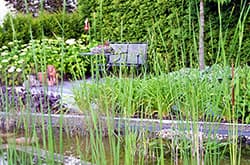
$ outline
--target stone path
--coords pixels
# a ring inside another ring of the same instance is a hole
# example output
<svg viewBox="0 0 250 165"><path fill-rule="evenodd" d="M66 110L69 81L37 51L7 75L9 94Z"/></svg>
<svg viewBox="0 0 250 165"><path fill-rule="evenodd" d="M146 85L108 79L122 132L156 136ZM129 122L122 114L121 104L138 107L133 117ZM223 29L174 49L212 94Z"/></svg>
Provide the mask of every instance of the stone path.
<svg viewBox="0 0 250 165"><path fill-rule="evenodd" d="M98 80L91 78L89 78L85 80L68 81L64 81L60 83L60 84L56 86L48 87L48 91L51 92L58 94L59 94L63 97L62 98L63 103L67 104L71 108L76 110L79 109L76 104L74 100L74 90L77 90L77 88L84 84L96 83L95 82L97 81L102 82L106 80L104 79ZM42 88L41 86L40 88Z"/></svg>
<svg viewBox="0 0 250 165"><path fill-rule="evenodd" d="M243 140L242 143L250 144L250 124L238 124L234 125L230 123L204 122L181 121L167 120L145 119L126 118L112 117L96 116L98 123L98 130L104 133L101 135L106 135L109 128L114 130L121 135L124 135L127 131L140 133L141 132L148 132L151 137L157 134L162 134L165 136L171 133L171 137L173 132L177 135L180 135L180 132L187 132L191 133L195 130L198 130L198 132L202 132L205 136L210 136L214 139L223 140L236 136ZM24 122L32 129L34 125L38 128L47 123L51 123L52 128L57 129L61 127L66 130L73 134L75 133L80 134L83 136L87 135L91 124L92 120L91 116L79 115L59 115L55 114L47 115L49 114L29 113L8 113L0 112L0 119L5 119L5 121L8 117L10 121L16 121L12 123L16 126L20 126L20 128L24 128Z"/></svg>
<svg viewBox="0 0 250 165"><path fill-rule="evenodd" d="M75 89L77 90L78 86L79 88L81 84L87 83L91 83L94 81L90 79L86 79L86 80L67 81L64 81L60 83L60 84L56 86L40 87L36 87L36 89L48 88L48 92L50 92L61 95L62 99L62 102L66 104L72 109L76 110L77 111L79 109L76 104L74 98L74 94L73 90Z"/></svg>

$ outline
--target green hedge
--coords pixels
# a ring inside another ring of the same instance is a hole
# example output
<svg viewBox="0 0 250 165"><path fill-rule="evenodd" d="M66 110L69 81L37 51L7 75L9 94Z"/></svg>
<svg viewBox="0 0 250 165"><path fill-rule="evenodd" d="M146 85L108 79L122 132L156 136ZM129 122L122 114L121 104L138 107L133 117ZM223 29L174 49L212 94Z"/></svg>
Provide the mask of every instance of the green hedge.
<svg viewBox="0 0 250 165"><path fill-rule="evenodd" d="M44 12L38 17L34 18L30 15L26 15L20 14L16 15L13 19L11 16L7 16L4 22L2 27L0 29L1 33L0 34L0 46L7 45L10 41L17 40L21 41L26 44L32 39L30 38L36 39L40 39L45 37L50 38L62 37L62 35L65 39L74 38L80 38L83 33L84 35L84 21L81 15L77 12L70 14L65 14L60 12L52 14Z"/></svg>
<svg viewBox="0 0 250 165"><path fill-rule="evenodd" d="M149 60L151 63L151 69L160 68L164 70L173 69L181 67L197 66L198 57L199 17L199 1L190 0L188 1L179 0L173 1L157 0L146 0L142 1L126 0L112 0L108 1L80 0L79 12L89 16L92 24L96 24L95 28L92 32L95 37L99 40L124 41L134 42L143 41L148 41L151 45ZM250 43L248 41L250 37L250 32L249 25L250 20L249 7L246 0L241 3L234 0L229 3L221 5L221 25L222 38L220 38L218 4L214 2L209 1L205 3L205 19L206 24L205 31L205 39L206 63L210 65L216 62L223 62L225 56L226 62L231 63L232 58L235 62L239 56L240 58L239 63L249 63L249 57ZM240 18L241 11L245 17L245 29L241 26L237 27L238 22L243 22L244 18ZM244 31L242 41L240 29ZM156 59L158 63L157 66L153 66ZM223 40L223 45L217 43ZM96 17L93 17L93 12L95 12ZM85 10L88 6L89 10Z"/></svg>

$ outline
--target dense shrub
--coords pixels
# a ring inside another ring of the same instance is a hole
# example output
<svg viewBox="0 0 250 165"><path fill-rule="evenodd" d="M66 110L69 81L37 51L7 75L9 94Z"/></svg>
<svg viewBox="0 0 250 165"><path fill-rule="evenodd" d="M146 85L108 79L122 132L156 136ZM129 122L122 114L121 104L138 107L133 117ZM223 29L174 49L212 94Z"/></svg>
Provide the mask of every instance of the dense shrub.
<svg viewBox="0 0 250 165"><path fill-rule="evenodd" d="M85 33L83 28L84 24L84 21L81 15L77 12L70 14L58 13L50 14L45 12L38 17L34 18L30 15L19 14L14 17L8 16L5 20L2 27L0 29L0 46L7 45L7 43L13 41L13 39L18 40L25 44L26 44L32 39L30 38L36 39L40 39L45 37L50 38L62 37L62 35L65 39L74 38L81 38L81 35Z"/></svg>
<svg viewBox="0 0 250 165"><path fill-rule="evenodd" d="M90 50L83 44L84 40L80 40L70 39L65 42L60 38L54 39L31 40L28 44L21 44L17 41L8 43L8 46L4 46L0 48L1 52L0 61L0 83L9 85L14 84L20 84L27 78L24 76L31 74L35 74L38 72L46 72L46 65L54 65L58 72L61 79L66 78L72 78L77 79L82 78L85 74L88 69L89 72L90 64L90 60L85 57L79 56L79 52L85 52Z"/></svg>

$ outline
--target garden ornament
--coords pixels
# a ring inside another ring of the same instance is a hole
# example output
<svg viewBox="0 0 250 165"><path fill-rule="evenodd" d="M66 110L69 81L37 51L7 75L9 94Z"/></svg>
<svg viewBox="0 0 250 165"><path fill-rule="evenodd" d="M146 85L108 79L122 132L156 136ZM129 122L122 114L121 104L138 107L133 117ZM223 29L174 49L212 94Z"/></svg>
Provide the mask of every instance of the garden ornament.
<svg viewBox="0 0 250 165"><path fill-rule="evenodd" d="M105 41L103 45L99 45L90 49L91 53L97 54L106 53L114 53L114 50L110 46L108 41Z"/></svg>
<svg viewBox="0 0 250 165"><path fill-rule="evenodd" d="M57 82L57 75L55 67L52 65L48 65L47 68L47 75L48 81L47 79L48 85L48 86L52 86L56 84Z"/></svg>
<svg viewBox="0 0 250 165"><path fill-rule="evenodd" d="M47 82L46 83L47 77L47 76L46 72L38 72L37 75L38 79L41 84L46 84Z"/></svg>
<svg viewBox="0 0 250 165"><path fill-rule="evenodd" d="M89 23L88 18L86 18L84 28L84 29L87 33L89 30Z"/></svg>

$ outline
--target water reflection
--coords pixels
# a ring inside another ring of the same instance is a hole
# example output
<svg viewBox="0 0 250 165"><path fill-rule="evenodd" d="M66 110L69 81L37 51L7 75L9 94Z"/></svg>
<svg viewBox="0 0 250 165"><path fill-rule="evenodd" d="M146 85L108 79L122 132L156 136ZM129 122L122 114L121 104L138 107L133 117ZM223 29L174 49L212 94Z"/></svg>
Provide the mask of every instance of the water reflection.
<svg viewBox="0 0 250 165"><path fill-rule="evenodd" d="M120 145L120 151L117 151L119 158L119 164L125 164L124 155L124 148L122 143L118 140L115 137L110 145L110 139L106 137L99 137L101 138L90 137L70 136L67 134L62 134L61 138L58 136L54 136L53 139L54 148L54 152L66 156L70 156L84 160L90 162L96 163L95 160L98 159L103 160L104 164L108 164L110 165L115 164L114 157L114 149L117 149L117 145ZM242 145L240 165L250 165L250 145ZM6 157L7 157L7 152L0 148L0 164L8 164ZM48 150L48 141L50 140L43 141L42 136L43 135L39 135L39 147L43 149ZM229 154L225 154L224 158L216 164L230 165L230 158ZM10 135L1 137L8 138L15 138L17 139L24 138L24 134L19 134L18 136L13 134L8 134ZM143 164L153 165L158 164L157 160L155 161L148 161L144 160ZM174 162L170 155L163 161L168 162ZM138 157L134 159L137 159L134 164L141 164ZM182 165L184 163L179 157L178 164ZM105 158L100 156L104 156L98 153L101 152L105 154ZM97 158L93 160L93 155ZM7 139L5 143L9 143ZM0 141L0 145L3 141ZM114 147L112 150L112 144ZM34 145L29 144L30 146Z"/></svg>

